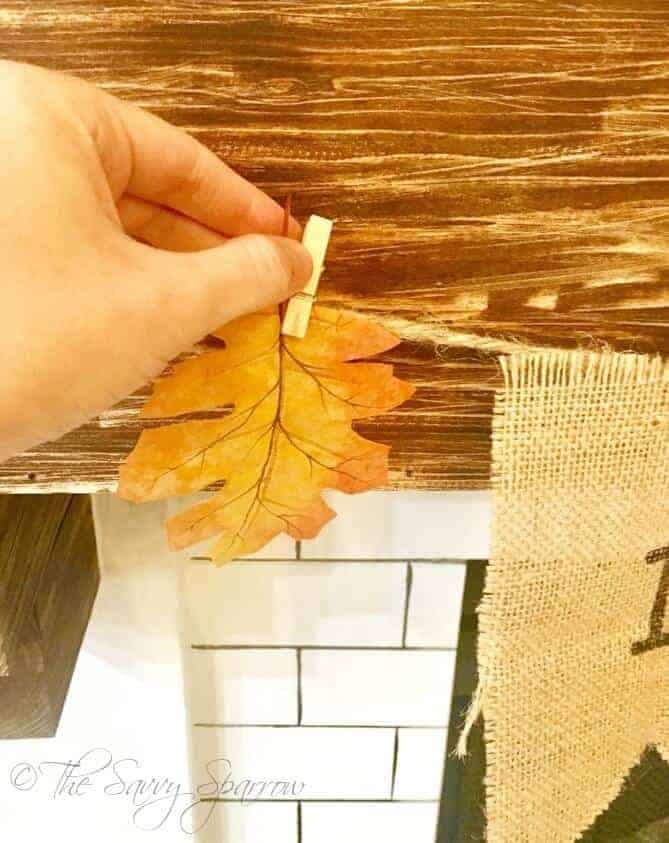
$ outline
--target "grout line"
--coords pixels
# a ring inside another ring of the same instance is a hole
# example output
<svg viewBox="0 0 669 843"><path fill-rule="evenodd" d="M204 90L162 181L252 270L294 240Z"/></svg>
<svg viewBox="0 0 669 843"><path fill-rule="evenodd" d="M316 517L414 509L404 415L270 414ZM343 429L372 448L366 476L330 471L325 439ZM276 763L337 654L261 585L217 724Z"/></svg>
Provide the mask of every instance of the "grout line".
<svg viewBox="0 0 669 843"><path fill-rule="evenodd" d="M302 843L302 802L298 800L297 805L297 843Z"/></svg>
<svg viewBox="0 0 669 843"><path fill-rule="evenodd" d="M371 563L384 564L399 564L403 565L409 562L440 565L444 564L465 565L469 562L487 561L483 559L464 558L419 557L408 559L406 557L385 559L376 557L354 558L330 557L325 558L319 557L305 557L301 554L299 559L282 557L254 558L245 558L233 560L234 563L250 564L271 562L291 564L296 561L347 564L367 564ZM211 563L211 557L203 556L190 557L190 561ZM302 554L302 548L299 553Z"/></svg>
<svg viewBox="0 0 669 843"><path fill-rule="evenodd" d="M402 634L402 648L406 648L406 644L411 595L413 580L413 563L409 562L407 565L405 589L405 599Z"/></svg>
<svg viewBox="0 0 669 843"><path fill-rule="evenodd" d="M322 645L286 644L282 645L272 644L190 644L191 649L198 650L288 650L295 649L313 651L353 651L404 652L455 652L457 648L452 646L448 647L424 646L402 646L392 645L388 646L380 645Z"/></svg>
<svg viewBox="0 0 669 843"><path fill-rule="evenodd" d="M239 728L274 729L294 729L298 728L305 729L359 729L412 730L424 730L445 731L449 724L416 725L418 724L366 724L362 723L348 724L278 724L218 722L195 722L191 725L195 728Z"/></svg>
<svg viewBox="0 0 669 843"><path fill-rule="evenodd" d="M390 792L390 800L394 799L395 788L397 769L399 746L399 730L397 727L395 730L393 754L393 759Z"/></svg>
<svg viewBox="0 0 669 843"><path fill-rule="evenodd" d="M297 722L298 726L302 726L303 699L302 688L302 665L301 650L298 646L296 650L297 668Z"/></svg>
<svg viewBox="0 0 669 843"><path fill-rule="evenodd" d="M240 804L247 806L254 803L293 804L306 803L329 804L342 804L361 803L374 804L378 803L385 804L439 804L439 799L396 799L398 800L379 798L323 798L303 799L299 800L293 799L269 799L252 798L228 799L212 797L210 798L203 798L198 801L206 804L210 802Z"/></svg>

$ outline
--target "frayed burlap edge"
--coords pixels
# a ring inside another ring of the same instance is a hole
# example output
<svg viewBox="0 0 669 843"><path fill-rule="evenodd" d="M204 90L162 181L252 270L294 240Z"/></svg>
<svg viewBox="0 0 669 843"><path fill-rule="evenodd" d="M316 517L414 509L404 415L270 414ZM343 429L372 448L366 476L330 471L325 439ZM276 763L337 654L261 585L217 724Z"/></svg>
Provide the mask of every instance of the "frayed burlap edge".
<svg viewBox="0 0 669 843"><path fill-rule="evenodd" d="M510 354L499 359L504 378L504 388L496 391L493 413L492 436L492 462L491 485L493 492L493 550L490 564L494 564L496 508L495 499L503 479L500 473L499 451L502 429L506 419L508 393L516 390L555 389L583 386L628 387L632 385L665 384L669 382L669 364L658 355L650 356L631 353L618 353L610 351L568 351L543 349ZM479 680L469 708L464 714L463 723L454 753L461 758L466 757L468 735L481 714L485 715L487 702L495 691L489 680L485 661L479 653ZM485 734L487 765L489 771L494 768L496 751L494 728L486 721ZM485 627L486 617L491 608L492 596L486 585L478 611L481 628ZM607 805L618 795L626 779L626 772L611 783ZM669 758L666 746L655 745L664 758ZM494 650L488 641L487 660L494 660ZM486 778L486 790L490 792L489 774Z"/></svg>

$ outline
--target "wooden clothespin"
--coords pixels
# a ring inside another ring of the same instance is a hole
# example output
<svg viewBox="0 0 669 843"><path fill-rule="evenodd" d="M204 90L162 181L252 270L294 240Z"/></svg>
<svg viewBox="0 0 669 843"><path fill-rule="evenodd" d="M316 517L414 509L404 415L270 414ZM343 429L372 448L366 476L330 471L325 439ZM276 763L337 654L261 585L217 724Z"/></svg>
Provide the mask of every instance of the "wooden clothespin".
<svg viewBox="0 0 669 843"><path fill-rule="evenodd" d="M281 330L281 334L303 339L307 331L312 308L323 267L325 256L333 224L331 220L317 215L311 215L304 228L302 243L311 254L313 266L312 274L310 279L302 291L289 299L286 307Z"/></svg>

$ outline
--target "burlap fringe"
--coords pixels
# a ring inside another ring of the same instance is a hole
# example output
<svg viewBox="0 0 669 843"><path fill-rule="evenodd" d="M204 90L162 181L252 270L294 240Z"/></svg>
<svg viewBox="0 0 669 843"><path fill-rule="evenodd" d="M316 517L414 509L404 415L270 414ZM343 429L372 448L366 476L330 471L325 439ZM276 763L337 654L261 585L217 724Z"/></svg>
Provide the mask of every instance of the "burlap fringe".
<svg viewBox="0 0 669 843"><path fill-rule="evenodd" d="M549 389L597 384L613 388L634 384L645 384L657 382L669 382L669 365L659 354L652 356L633 353L616 353L606 349L602 351L568 351L556 349L529 349L525 347L521 354L517 347L498 359L504 377L505 389L497 391L493 412L492 435L492 461L491 486L494 491L499 480L495 455L499 443L501 427L504 421L506 395L508 391L525 388L531 383L533 388ZM480 677L470 705L466 713L454 754L461 759L466 758L468 737L473 727L483 712L486 693L485 665L479 665ZM485 590L478 611L479 618L484 617L489 604Z"/></svg>
<svg viewBox="0 0 669 843"><path fill-rule="evenodd" d="M631 384L644 384L669 380L669 369L660 355L651 356L633 353L617 353L608 351L585 351L543 350L537 353L529 350L524 353L500 357L499 362L504 375L506 389L522 389L531 383L534 388L552 388L597 385L614 388L627 386ZM498 430L504 407L500 402L499 412L496 412L493 424L493 465L496 421Z"/></svg>
<svg viewBox="0 0 669 843"><path fill-rule="evenodd" d="M461 759L465 758L467 754L467 742L471 730L481 714L483 708L484 686L480 681L477 686L469 707L465 715L461 732L454 751L455 756Z"/></svg>
<svg viewBox="0 0 669 843"><path fill-rule="evenodd" d="M438 354L445 353L448 348L466 348L492 355L512 354L527 350L528 346L519 340L502 338L485 335L453 330L445 321L442 325L438 322L422 320L411 320L391 313L374 317L377 321L389 330L397 334L404 340L434 344Z"/></svg>

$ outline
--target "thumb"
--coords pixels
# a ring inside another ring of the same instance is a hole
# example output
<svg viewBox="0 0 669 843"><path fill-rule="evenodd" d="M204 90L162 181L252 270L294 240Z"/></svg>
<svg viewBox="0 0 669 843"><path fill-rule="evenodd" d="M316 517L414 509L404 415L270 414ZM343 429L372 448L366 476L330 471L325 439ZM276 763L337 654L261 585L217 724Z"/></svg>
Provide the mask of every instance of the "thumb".
<svg viewBox="0 0 669 843"><path fill-rule="evenodd" d="M156 252L157 257L162 266L156 268L156 283L163 285L161 300L168 301L174 317L180 320L186 334L192 334L193 342L236 317L282 301L302 289L310 278L312 267L310 254L301 243L290 238L254 234L235 237L216 247L197 252L185 253Z"/></svg>

